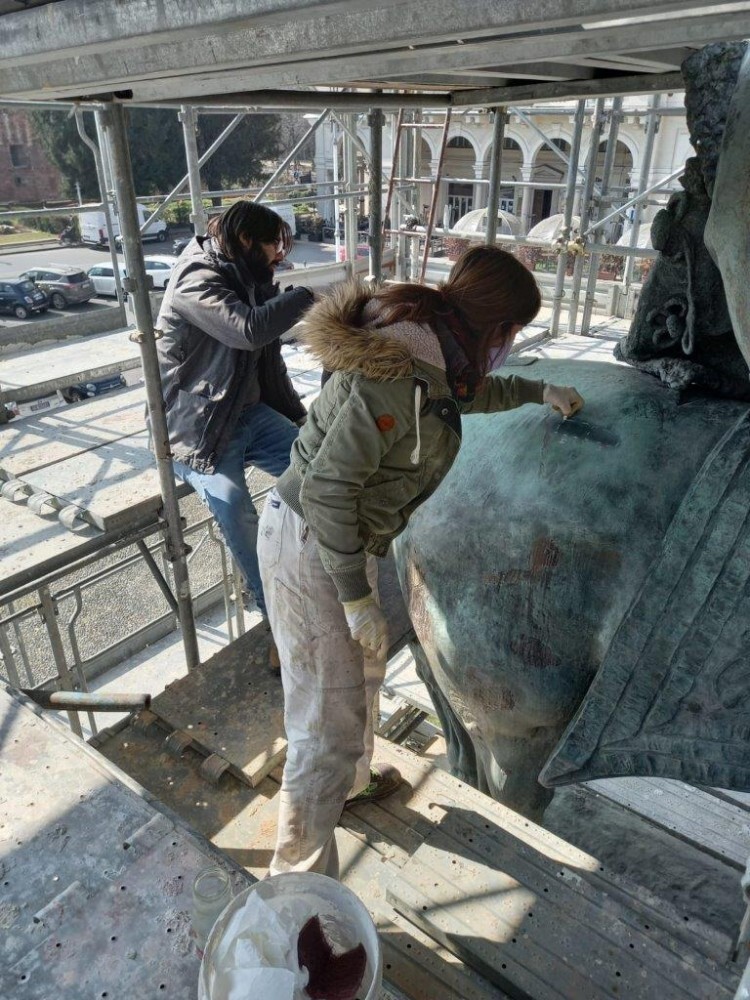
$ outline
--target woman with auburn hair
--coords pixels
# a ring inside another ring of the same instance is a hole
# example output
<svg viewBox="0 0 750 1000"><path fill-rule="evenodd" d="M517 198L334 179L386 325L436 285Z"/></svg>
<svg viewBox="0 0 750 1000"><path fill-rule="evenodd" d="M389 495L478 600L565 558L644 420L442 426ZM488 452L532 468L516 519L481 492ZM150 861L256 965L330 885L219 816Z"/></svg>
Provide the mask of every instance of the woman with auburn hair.
<svg viewBox="0 0 750 1000"><path fill-rule="evenodd" d="M352 284L335 290L307 312L304 343L330 373L292 449L291 464L270 494L262 514L258 551L269 616L281 661L288 749L281 791L278 836L270 873L313 871L339 877L334 828L347 802L384 797L402 782L395 768L372 766L374 700L385 673L389 629L378 603L376 557L385 556L392 540L404 529L412 512L437 490L461 447L461 414L502 411L526 404L549 403L567 418L584 405L577 390L511 376L488 376L506 358L517 332L537 315L542 301L533 275L511 255L496 247L469 249L438 289L407 283L369 290Z"/></svg>

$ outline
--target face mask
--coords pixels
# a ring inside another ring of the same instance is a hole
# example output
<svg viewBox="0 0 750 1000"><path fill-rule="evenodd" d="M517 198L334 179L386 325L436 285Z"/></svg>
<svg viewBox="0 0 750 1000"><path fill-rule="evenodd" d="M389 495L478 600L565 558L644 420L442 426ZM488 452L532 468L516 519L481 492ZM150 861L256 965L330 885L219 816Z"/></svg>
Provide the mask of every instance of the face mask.
<svg viewBox="0 0 750 1000"><path fill-rule="evenodd" d="M491 349L488 355L487 368L487 372L493 371L500 367L504 363L508 356L512 347L513 341L511 337L505 344Z"/></svg>

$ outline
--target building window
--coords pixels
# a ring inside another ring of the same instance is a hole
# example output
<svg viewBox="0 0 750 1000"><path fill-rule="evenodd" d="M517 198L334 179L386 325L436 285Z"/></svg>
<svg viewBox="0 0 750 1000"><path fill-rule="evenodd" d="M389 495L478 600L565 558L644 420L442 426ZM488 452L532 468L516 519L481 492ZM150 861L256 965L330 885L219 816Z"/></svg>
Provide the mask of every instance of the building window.
<svg viewBox="0 0 750 1000"><path fill-rule="evenodd" d="M25 183L23 178L19 176L16 175L14 179L17 186L21 186Z"/></svg>
<svg viewBox="0 0 750 1000"><path fill-rule="evenodd" d="M28 147L21 144L10 144L10 153L12 166L15 168L29 167L31 165Z"/></svg>
<svg viewBox="0 0 750 1000"><path fill-rule="evenodd" d="M448 147L453 148L473 149L472 143L464 136L456 136L448 142Z"/></svg>

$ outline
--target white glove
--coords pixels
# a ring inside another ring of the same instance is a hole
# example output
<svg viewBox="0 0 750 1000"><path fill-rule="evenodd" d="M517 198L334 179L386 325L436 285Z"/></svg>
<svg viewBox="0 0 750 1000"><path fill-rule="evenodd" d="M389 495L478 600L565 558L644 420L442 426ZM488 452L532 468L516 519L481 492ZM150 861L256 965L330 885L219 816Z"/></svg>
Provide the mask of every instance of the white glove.
<svg viewBox="0 0 750 1000"><path fill-rule="evenodd" d="M347 622L349 626L352 638L360 643L364 649L374 653L380 658L385 658L388 647L388 627L387 622L372 594L360 599L342 603Z"/></svg>
<svg viewBox="0 0 750 1000"><path fill-rule="evenodd" d="M553 385L548 383L544 385L543 396L543 402L550 405L566 419L576 413L583 408L584 400L574 387L570 387Z"/></svg>

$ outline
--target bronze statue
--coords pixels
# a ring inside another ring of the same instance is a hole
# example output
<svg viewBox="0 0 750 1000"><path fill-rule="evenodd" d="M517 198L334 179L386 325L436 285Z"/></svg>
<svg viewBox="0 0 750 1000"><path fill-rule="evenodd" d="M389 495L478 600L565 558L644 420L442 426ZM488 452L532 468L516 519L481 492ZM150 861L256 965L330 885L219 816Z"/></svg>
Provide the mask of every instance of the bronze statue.
<svg viewBox="0 0 750 1000"><path fill-rule="evenodd" d="M750 155L750 85L745 43L710 46L685 61L688 119L697 154L688 164L681 192L654 221L654 241L661 253L649 276L634 323L617 356L630 365L544 360L529 367L529 376L578 387L587 401L582 415L565 421L531 407L465 421L462 453L441 489L415 514L395 550L399 575L418 639L417 660L444 726L452 769L458 776L531 817L540 818L556 784L610 775L645 774L750 790L750 710L745 707L750 665L745 654L750 627L750 419L748 369L750 345L746 238ZM708 219L707 239L718 270L702 241Z"/></svg>

